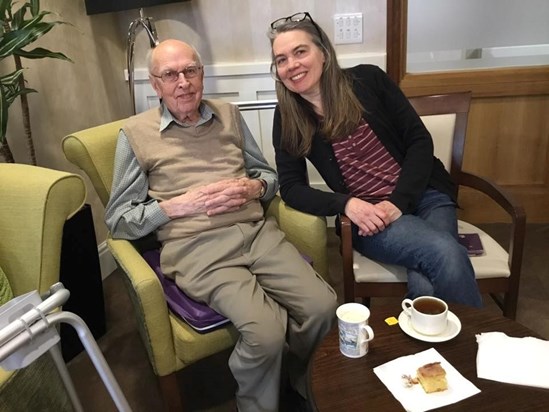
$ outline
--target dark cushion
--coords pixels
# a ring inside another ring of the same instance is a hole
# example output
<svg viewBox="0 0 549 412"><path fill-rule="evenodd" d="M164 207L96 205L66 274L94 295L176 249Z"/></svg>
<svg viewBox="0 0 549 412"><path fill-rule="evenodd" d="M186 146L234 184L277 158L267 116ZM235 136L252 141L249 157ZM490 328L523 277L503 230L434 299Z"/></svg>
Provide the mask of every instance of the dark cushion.
<svg viewBox="0 0 549 412"><path fill-rule="evenodd" d="M162 272L160 266L160 251L157 249L144 252L143 256L154 271L159 279L163 289L169 309L199 332L207 332L219 327L229 322L229 320L215 311L205 304L194 300L185 294L176 284L172 279L166 277Z"/></svg>

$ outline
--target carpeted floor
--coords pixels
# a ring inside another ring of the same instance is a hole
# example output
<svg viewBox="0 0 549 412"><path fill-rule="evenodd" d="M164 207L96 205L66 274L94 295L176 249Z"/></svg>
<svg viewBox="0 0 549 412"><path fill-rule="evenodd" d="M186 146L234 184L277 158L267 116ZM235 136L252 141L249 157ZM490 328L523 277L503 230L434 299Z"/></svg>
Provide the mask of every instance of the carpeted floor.
<svg viewBox="0 0 549 412"><path fill-rule="evenodd" d="M129 299L120 272L116 271L104 281L104 288L107 316L107 332L98 342L101 349L133 411L138 412L160 411L162 407L155 377L148 362L146 353L138 334ZM547 255L549 248L549 225L538 225L530 224L527 228L526 244L522 270L517 320L543 337L549 340L549 263ZM229 350L187 368L178 375L181 390L185 397L188 411L200 411L221 412L234 410L233 397L235 385L227 366ZM85 351L69 362L69 370L85 410L91 412L102 412L117 411L115 407ZM330 231L329 250L332 284L341 297L342 284L337 236ZM482 226L484 229L500 242L505 242L507 226L502 224ZM383 299L372 299L372 312L376 312L374 306L394 301L396 309L400 307L399 300ZM489 297L485 297L485 305L494 310L499 310Z"/></svg>

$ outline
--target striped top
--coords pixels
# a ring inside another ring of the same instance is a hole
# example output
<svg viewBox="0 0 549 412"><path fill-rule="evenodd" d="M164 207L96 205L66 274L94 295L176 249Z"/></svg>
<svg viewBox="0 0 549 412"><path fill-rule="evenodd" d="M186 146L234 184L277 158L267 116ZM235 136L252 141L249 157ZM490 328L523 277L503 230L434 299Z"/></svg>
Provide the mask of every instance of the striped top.
<svg viewBox="0 0 549 412"><path fill-rule="evenodd" d="M375 203L388 199L395 187L401 169L399 165L383 145L368 123L363 118L353 134L332 143L336 159L341 170L346 185L353 196L369 202Z"/></svg>

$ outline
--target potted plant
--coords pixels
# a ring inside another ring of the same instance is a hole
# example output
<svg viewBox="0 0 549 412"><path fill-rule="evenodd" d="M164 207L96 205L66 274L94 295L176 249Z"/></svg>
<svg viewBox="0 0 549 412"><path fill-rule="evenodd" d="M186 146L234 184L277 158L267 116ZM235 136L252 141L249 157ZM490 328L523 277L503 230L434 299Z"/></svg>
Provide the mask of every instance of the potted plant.
<svg viewBox="0 0 549 412"><path fill-rule="evenodd" d="M23 58L32 59L53 58L72 61L62 53L52 51L39 47L29 50L24 49L47 33L58 24L66 24L61 21L44 21L45 17L52 14L52 12L40 10L40 0L27 0L18 8L19 2L11 0L0 0L0 62L9 58L13 58L14 70L7 74L0 76L0 154L6 162L14 163L15 161L6 136L8 120L9 108L14 101L19 98L21 105L23 125L27 146L32 165L37 164L30 122L29 105L26 94L37 91L27 87L24 75Z"/></svg>

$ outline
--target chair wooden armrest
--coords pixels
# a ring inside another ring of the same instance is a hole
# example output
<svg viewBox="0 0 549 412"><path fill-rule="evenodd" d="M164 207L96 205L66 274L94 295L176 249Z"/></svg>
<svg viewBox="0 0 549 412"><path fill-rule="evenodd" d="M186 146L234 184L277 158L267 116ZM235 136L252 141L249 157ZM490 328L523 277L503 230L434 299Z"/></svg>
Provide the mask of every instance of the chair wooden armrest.
<svg viewBox="0 0 549 412"><path fill-rule="evenodd" d="M344 295L344 302L353 302L355 298L354 287L354 281L355 283L353 268L353 257L352 234L352 224L350 218L343 214L340 215L341 245L340 243L343 271Z"/></svg>
<svg viewBox="0 0 549 412"><path fill-rule="evenodd" d="M500 187L496 183L491 181L490 179L462 171L459 176L458 183L461 185L473 188L487 195L505 210L512 217L513 221L519 223L526 220L526 216L523 207L519 205Z"/></svg>
<svg viewBox="0 0 549 412"><path fill-rule="evenodd" d="M479 191L485 194L507 212L511 219L511 225L509 241L507 248L509 256L509 263L510 275L509 280L511 290L518 290L519 284L523 253L526 227L526 215L523 207L519 205L500 187L490 179L462 171L459 176L458 180L459 184Z"/></svg>

